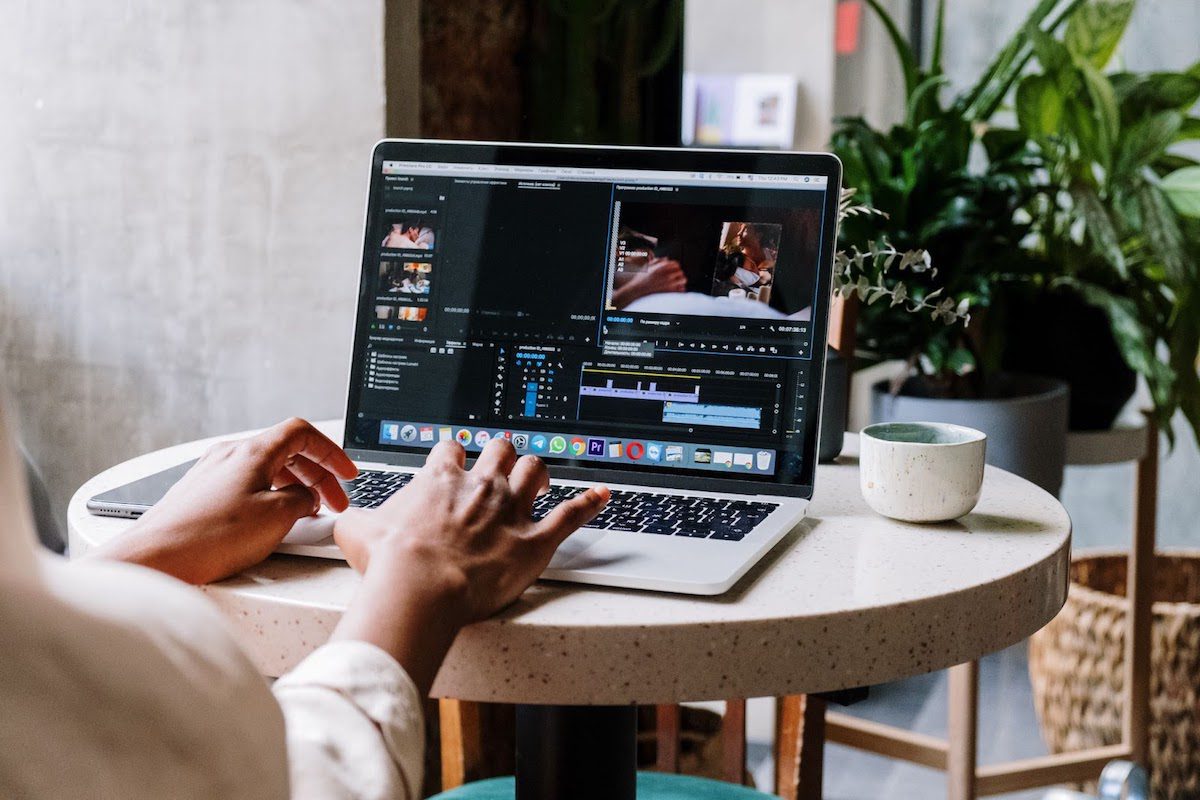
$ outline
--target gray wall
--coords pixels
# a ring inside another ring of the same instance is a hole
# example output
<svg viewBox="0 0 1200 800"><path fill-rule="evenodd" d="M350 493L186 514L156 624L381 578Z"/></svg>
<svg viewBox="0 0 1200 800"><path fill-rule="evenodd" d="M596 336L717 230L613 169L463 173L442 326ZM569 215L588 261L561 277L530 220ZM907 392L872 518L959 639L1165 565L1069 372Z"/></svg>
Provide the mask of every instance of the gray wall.
<svg viewBox="0 0 1200 800"><path fill-rule="evenodd" d="M327 418L341 413L370 147L383 132L382 0L363 2L268 0L131 0L127 2L0 0L0 343L0 385L16 398L26 443L45 474L60 510L79 483L105 466L167 443L270 423L292 413Z"/></svg>

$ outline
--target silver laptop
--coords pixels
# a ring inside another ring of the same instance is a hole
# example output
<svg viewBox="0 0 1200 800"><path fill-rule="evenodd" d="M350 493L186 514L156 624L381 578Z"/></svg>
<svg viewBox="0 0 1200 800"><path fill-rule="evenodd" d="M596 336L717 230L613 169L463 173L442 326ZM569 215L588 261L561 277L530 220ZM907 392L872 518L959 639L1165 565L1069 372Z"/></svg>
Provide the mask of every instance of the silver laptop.
<svg viewBox="0 0 1200 800"><path fill-rule="evenodd" d="M363 473L346 487L355 506L376 507L408 481L438 441L458 441L472 459L495 436L546 460L553 488L536 502L535 517L595 481L613 488L612 501L599 517L565 541L542 578L602 585L709 595L725 592L802 518L813 490L840 168L833 155L387 140L377 144L372 159L343 445ZM330 535L333 517L327 513L300 523L279 549L283 552L341 559Z"/></svg>

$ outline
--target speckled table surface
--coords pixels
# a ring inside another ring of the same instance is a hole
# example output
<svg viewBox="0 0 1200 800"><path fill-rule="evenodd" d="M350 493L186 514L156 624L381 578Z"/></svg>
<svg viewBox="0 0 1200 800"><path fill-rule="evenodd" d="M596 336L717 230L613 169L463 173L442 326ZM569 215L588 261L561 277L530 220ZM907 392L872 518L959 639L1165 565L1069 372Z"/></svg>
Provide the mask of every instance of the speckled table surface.
<svg viewBox="0 0 1200 800"><path fill-rule="evenodd" d="M433 694L471 700L519 703L621 705L817 692L878 683L967 661L1016 643L1047 623L1064 603L1067 588L1071 522L1055 498L1023 479L988 466L980 503L974 512L954 523L914 525L890 521L869 510L858 493L857 438L850 435L838 463L819 467L809 516L725 596L707 598L540 582L502 614L462 630L436 680ZM359 576L341 562L277 554L248 572L203 589L232 621L238 637L265 675L280 675L325 641L355 591ZM197 456L212 440L201 440L157 451L117 465L84 484L72 498L68 513L72 551L78 553L122 532L130 521L89 515L84 505L90 496ZM320 426L337 436L339 422Z"/></svg>

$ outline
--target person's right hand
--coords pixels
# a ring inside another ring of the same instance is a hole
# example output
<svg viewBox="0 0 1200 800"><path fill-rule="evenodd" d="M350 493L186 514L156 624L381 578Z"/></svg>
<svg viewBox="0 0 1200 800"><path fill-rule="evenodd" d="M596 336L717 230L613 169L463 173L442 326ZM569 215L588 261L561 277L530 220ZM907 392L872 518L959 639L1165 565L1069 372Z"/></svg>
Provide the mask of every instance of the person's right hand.
<svg viewBox="0 0 1200 800"><path fill-rule="evenodd" d="M624 308L634 301L653 294L685 292L687 284L687 278L679 262L674 259L658 257L650 260L646 269L632 277L613 292L612 303L618 309Z"/></svg>
<svg viewBox="0 0 1200 800"><path fill-rule="evenodd" d="M610 494L605 487L592 487L558 506L538 522L531 517L535 498L548 484L548 473L542 460L529 454L518 459L512 445L504 439L492 439L470 471L464 469L465 451L455 442L442 442L433 448L424 467L408 485L375 510L350 509L336 520L333 536L354 568L364 573L364 588L334 635L338 638L353 638L372 642L392 653L418 684L427 687L459 627L493 614L515 600L544 570L560 543L604 508Z"/></svg>

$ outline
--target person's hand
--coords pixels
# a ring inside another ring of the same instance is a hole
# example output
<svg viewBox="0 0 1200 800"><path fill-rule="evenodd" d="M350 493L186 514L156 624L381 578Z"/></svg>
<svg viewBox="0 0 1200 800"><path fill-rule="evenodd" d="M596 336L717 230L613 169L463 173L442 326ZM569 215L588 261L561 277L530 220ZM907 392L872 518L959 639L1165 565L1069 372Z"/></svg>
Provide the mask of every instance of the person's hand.
<svg viewBox="0 0 1200 800"><path fill-rule="evenodd" d="M614 291L612 301L614 306L619 309L624 308L636 300L649 295L663 293L678 293L686 290L687 278L678 260L666 258L655 258L649 261L645 270L635 275Z"/></svg>
<svg viewBox="0 0 1200 800"><path fill-rule="evenodd" d="M509 441L493 438L470 471L464 469L465 451L455 442L441 442L431 452L424 467L409 484L374 511L351 509L335 522L334 537L353 567L365 575L361 593L344 617L333 637L369 641L392 653L423 690L427 688L460 626L489 616L515 600L545 568L562 540L597 515L610 496L605 487L592 487L558 506L538 522L531 517L535 498L548 484L548 473L542 460L530 454L519 459Z"/></svg>
<svg viewBox="0 0 1200 800"><path fill-rule="evenodd" d="M298 519L316 513L322 503L339 512L348 508L348 499L337 478L350 479L358 470L342 449L304 420L290 419L250 438L215 445L124 535L93 552L97 555L146 565L195 584L208 583L232 575L267 558Z"/></svg>
<svg viewBox="0 0 1200 800"><path fill-rule="evenodd" d="M538 494L549 486L548 471L540 458L530 455L519 458L509 441L499 437L489 442L471 470L465 470L465 450L455 442L442 442L433 448L423 469L402 489L375 510L351 509L336 519L333 536L352 566L364 573L377 561L422 562L433 576L442 576L463 589L465 623L487 617L516 599L542 572L563 540L599 513L607 501L608 491L603 487L593 487L554 508L542 521L532 519L532 506Z"/></svg>

